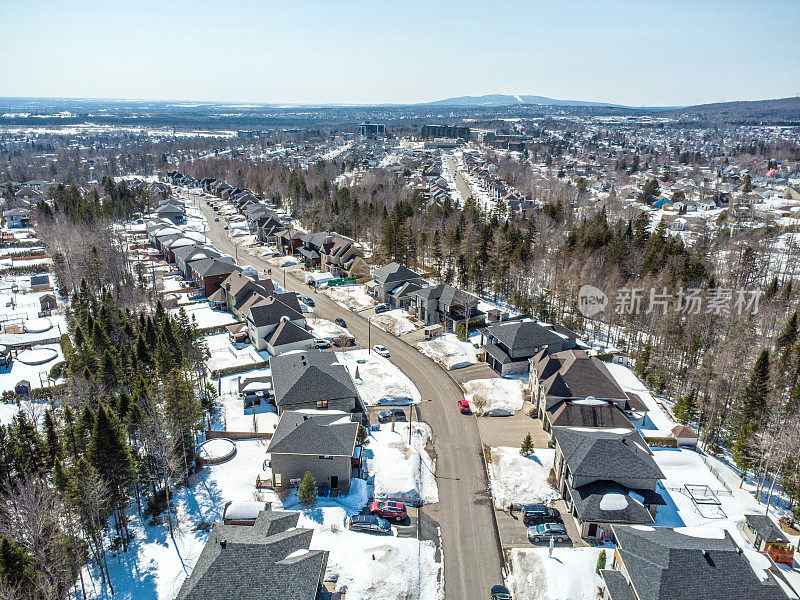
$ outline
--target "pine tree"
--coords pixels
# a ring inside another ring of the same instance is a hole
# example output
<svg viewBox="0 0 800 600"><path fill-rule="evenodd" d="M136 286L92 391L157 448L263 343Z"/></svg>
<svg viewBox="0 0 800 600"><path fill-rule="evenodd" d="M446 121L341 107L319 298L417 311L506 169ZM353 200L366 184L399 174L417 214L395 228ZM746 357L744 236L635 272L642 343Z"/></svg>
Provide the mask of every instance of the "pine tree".
<svg viewBox="0 0 800 600"><path fill-rule="evenodd" d="M533 453L534 446L531 434L532 433L528 432L523 440L521 445L520 454L524 456L528 456Z"/></svg>
<svg viewBox="0 0 800 600"><path fill-rule="evenodd" d="M46 453L45 444L35 426L24 412L18 412L13 419L11 429L11 437L14 467L19 478L38 477L44 474L46 469Z"/></svg>
<svg viewBox="0 0 800 600"><path fill-rule="evenodd" d="M181 371L171 370L164 380L163 389L164 408L175 450L175 455L183 469L186 476L192 472L195 461L195 449L193 433L199 425L203 415L203 409L192 388Z"/></svg>
<svg viewBox="0 0 800 600"><path fill-rule="evenodd" d="M679 398L674 406L673 413L678 422L685 425L695 421L697 417L697 394L696 390L691 390L685 395Z"/></svg>
<svg viewBox="0 0 800 600"><path fill-rule="evenodd" d="M53 469L56 462L60 457L61 453L61 449L52 410L46 410L44 419L45 443L47 450L47 463L48 469Z"/></svg>
<svg viewBox="0 0 800 600"><path fill-rule="evenodd" d="M596 574L600 576L600 572L605 569L607 559L605 550L601 550L601 552L599 553L596 565Z"/></svg>
<svg viewBox="0 0 800 600"><path fill-rule="evenodd" d="M746 470L750 464L750 442L751 438L761 424L761 418L765 409L769 393L770 371L769 351L764 349L760 354L755 363L749 380L741 399L735 434L734 453L737 464Z"/></svg>
<svg viewBox="0 0 800 600"><path fill-rule="evenodd" d="M301 505L307 507L316 505L317 499L317 484L312 474L308 470L303 477L298 488L298 498Z"/></svg>

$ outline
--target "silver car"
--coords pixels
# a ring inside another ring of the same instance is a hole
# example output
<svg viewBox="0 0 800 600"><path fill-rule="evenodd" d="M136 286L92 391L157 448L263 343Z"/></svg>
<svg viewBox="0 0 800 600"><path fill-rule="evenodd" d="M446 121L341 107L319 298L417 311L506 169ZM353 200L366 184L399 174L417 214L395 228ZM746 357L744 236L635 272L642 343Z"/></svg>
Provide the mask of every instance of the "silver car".
<svg viewBox="0 0 800 600"><path fill-rule="evenodd" d="M545 524L534 525L527 528L527 534L528 540L532 543L537 543L543 541L548 541L552 539L557 542L564 542L569 540L569 536L564 525L560 523L543 523Z"/></svg>

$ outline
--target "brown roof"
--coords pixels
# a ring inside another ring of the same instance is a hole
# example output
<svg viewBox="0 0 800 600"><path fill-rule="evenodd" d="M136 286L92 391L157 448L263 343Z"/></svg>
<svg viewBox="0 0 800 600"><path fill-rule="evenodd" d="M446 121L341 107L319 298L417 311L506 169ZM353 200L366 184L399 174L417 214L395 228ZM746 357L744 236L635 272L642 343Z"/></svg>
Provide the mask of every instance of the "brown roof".
<svg viewBox="0 0 800 600"><path fill-rule="evenodd" d="M684 425L678 425L671 430L672 434L675 438L698 438L698 436L691 427Z"/></svg>

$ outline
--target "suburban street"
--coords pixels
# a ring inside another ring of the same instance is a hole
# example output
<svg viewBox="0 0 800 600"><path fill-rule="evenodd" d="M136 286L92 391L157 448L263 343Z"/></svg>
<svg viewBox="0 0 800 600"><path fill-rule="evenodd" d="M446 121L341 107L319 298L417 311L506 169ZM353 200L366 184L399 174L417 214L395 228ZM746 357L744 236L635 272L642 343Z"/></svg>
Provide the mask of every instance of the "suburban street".
<svg viewBox="0 0 800 600"><path fill-rule="evenodd" d="M315 314L326 319L344 318L349 330L361 346L367 348L369 338L372 345L383 344L391 353L391 359L416 385L423 400L418 406L420 418L432 427L440 503L422 506L420 513L422 528L427 537L439 527L441 532L445 583L445 597L449 599L486 598L492 585L502 583L500 549L497 542L491 496L487 484L476 417L461 415L455 403L464 394L441 367L411 346L376 327L371 327L371 336L367 319L338 305L325 295L311 292L310 288L286 273L285 286L287 290L313 296L316 305ZM236 256L236 251L224 228L224 219L214 222L216 215L201 196L189 195L199 205L207 221L209 242L223 252ZM272 278L280 285L285 284L280 269L240 249L238 256L240 265L250 265L262 271L273 268Z"/></svg>

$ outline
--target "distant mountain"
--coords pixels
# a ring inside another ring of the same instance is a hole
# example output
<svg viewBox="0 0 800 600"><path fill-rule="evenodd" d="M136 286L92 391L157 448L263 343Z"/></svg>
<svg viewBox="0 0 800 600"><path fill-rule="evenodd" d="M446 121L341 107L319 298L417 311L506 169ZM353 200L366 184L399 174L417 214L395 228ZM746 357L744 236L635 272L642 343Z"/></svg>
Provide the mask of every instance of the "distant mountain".
<svg viewBox="0 0 800 600"><path fill-rule="evenodd" d="M541 96L529 95L490 94L481 96L464 96L424 103L426 105L454 106L463 107L471 106L480 107L502 107L527 104L551 106L578 106L620 108L631 108L625 106L607 103L572 100L560 100Z"/></svg>
<svg viewBox="0 0 800 600"><path fill-rule="evenodd" d="M715 103L698 105L664 111L660 114L676 117L715 119L715 120L745 122L780 122L784 121L796 123L800 121L800 97L788 97L790 98L753 101L742 101Z"/></svg>

